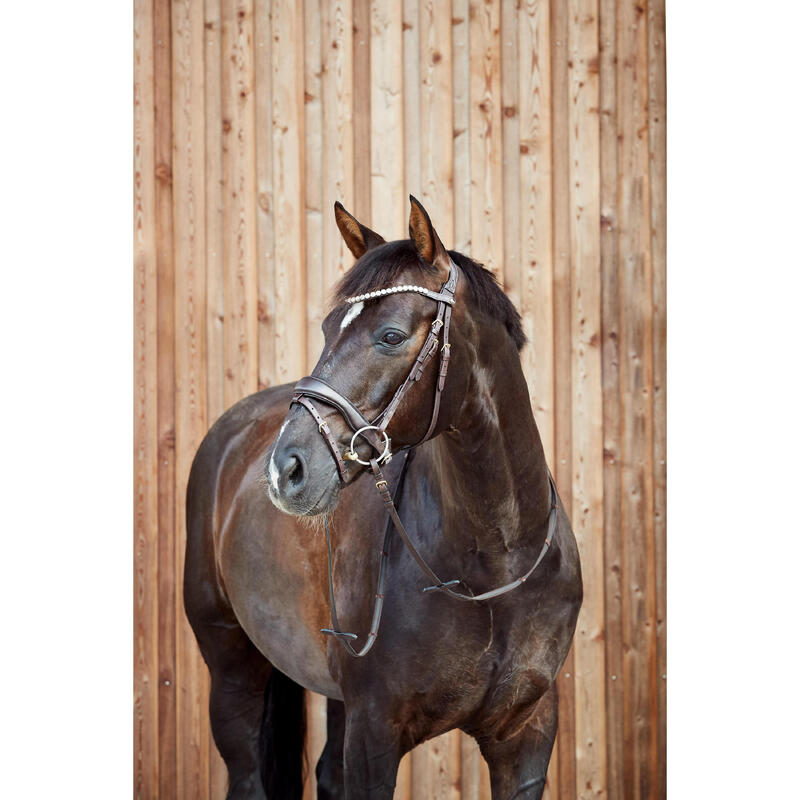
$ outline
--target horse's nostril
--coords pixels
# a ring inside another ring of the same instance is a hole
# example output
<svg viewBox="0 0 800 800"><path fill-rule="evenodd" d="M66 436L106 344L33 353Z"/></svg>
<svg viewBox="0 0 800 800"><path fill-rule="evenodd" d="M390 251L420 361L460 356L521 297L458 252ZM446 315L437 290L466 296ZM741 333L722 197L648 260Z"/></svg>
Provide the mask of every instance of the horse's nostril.
<svg viewBox="0 0 800 800"><path fill-rule="evenodd" d="M302 462L298 458L293 456L291 460L291 463L287 473L287 480L295 485L302 482L303 474Z"/></svg>
<svg viewBox="0 0 800 800"><path fill-rule="evenodd" d="M280 462L281 483L284 492L290 495L295 495L302 491L306 482L307 472L302 455L296 451L290 451L284 455Z"/></svg>

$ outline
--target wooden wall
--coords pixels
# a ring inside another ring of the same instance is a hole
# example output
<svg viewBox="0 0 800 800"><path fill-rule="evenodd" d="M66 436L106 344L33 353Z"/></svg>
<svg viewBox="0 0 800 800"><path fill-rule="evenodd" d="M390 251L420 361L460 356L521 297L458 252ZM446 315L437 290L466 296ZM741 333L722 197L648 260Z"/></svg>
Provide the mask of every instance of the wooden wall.
<svg viewBox="0 0 800 800"><path fill-rule="evenodd" d="M332 207L336 199L388 238L407 236L408 192L423 200L445 242L489 265L521 311L531 344L522 353L535 413L554 473L580 542L586 596L572 650L559 679L561 706L559 735L548 777L548 799L665 797L665 71L664 0L135 0L135 795L142 798L222 798L226 776L210 735L206 710L208 678L182 610L183 497L192 455L210 423L240 396L306 375L321 348L320 324L328 290L352 261L335 228ZM416 749L401 765L397 797L446 800L489 798L486 772L472 740L455 732ZM324 742L325 702L311 695L309 746L313 763Z"/></svg>

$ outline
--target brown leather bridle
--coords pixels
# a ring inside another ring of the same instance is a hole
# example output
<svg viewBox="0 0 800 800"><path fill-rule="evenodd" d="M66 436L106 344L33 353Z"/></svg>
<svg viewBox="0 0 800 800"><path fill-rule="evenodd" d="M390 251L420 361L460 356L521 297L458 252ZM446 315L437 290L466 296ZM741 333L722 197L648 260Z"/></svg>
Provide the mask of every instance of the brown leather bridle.
<svg viewBox="0 0 800 800"><path fill-rule="evenodd" d="M298 381L290 404L300 404L311 414L334 458L342 482L347 483L354 477L348 471L345 461L369 465L375 478L375 485L383 500L389 515L381 552L378 581L370 630L364 647L357 652L348 639L358 639L356 634L342 631L339 624L333 588L333 557L328 517L323 515L327 544L330 605L332 628L322 629L322 633L335 636L353 657L363 657L368 653L377 638L383 606L389 543L392 529L396 528L403 542L417 563L433 582L423 592L442 591L458 600L471 601L489 600L517 588L529 578L544 557L551 544L556 526L558 498L552 477L548 471L551 504L546 539L533 566L521 577L509 583L478 595L470 595L455 591L450 587L464 583L459 579L443 581L428 564L410 538L399 516L380 466L392 459L391 442L386 431L407 390L421 378L424 370L439 350L439 334L442 338L439 372L435 387L433 411L427 431L421 440L414 445L404 447L404 459L395 493L397 497L401 496L407 468L413 457L416 448L432 436L437 426L442 393L445 386L450 355L449 328L456 287L459 279L459 269L451 258L448 278L438 293L420 286L404 285L387 288L348 298L347 303L362 302L401 292L417 292L437 302L437 311L426 339L408 375L383 411L370 423L350 400L321 378L309 376ZM315 406L311 398L336 407L353 432L349 449L342 454L329 426ZM365 439L376 453L366 461L359 459L354 443L359 436Z"/></svg>

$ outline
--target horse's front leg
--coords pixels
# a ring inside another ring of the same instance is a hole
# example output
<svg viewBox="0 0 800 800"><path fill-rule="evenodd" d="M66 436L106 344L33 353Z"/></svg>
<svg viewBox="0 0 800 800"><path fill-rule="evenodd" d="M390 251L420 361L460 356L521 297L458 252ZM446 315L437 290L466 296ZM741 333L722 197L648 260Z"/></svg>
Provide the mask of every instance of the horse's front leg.
<svg viewBox="0 0 800 800"><path fill-rule="evenodd" d="M397 728L388 722L385 716L371 707L346 710L346 723L344 749L345 800L392 800L399 763L403 754Z"/></svg>
<svg viewBox="0 0 800 800"><path fill-rule="evenodd" d="M499 741L491 737L479 738L480 749L489 766L491 782L492 800L540 800L544 791L547 770L556 734L558 720L556 687L552 684L537 703L532 714L522 728L507 740Z"/></svg>

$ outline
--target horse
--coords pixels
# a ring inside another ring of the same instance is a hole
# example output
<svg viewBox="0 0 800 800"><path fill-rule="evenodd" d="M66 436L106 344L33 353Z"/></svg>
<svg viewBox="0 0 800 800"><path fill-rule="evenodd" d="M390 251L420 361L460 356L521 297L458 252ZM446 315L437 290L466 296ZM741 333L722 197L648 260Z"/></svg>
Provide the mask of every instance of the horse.
<svg viewBox="0 0 800 800"><path fill-rule="evenodd" d="M187 487L184 606L210 674L209 712L213 737L229 773L227 798L301 798L304 773L304 690L327 697L327 741L316 768L319 798L392 799L401 756L423 741L457 728L475 738L489 767L493 800L541 798L557 726L556 678L568 652L583 597L577 543L547 466L518 353L526 343L519 314L489 271L466 255L445 249L424 207L412 195L408 239L388 242L335 203L336 224L356 261L336 287L331 309L323 321L324 349L311 375L295 384L271 387L239 401L212 426L195 455Z"/></svg>

